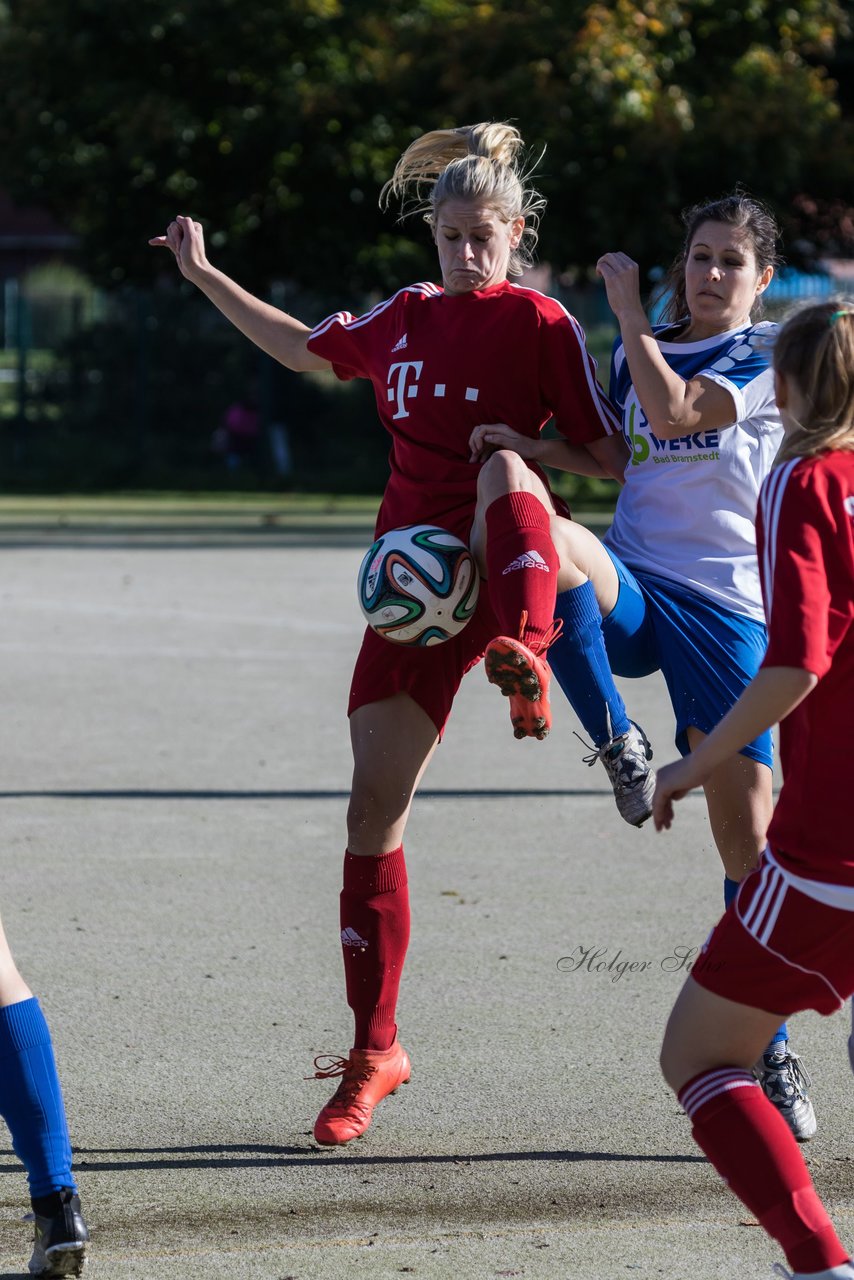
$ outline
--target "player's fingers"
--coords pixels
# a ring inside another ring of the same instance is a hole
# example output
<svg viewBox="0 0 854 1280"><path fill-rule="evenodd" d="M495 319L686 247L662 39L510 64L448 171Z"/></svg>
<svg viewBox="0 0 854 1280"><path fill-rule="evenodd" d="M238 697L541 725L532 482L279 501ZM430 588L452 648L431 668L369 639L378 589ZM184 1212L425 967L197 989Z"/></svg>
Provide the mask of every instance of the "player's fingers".
<svg viewBox="0 0 854 1280"><path fill-rule="evenodd" d="M470 433L469 444L472 453L481 454L487 446L493 437L492 435L501 424L480 424Z"/></svg>
<svg viewBox="0 0 854 1280"><path fill-rule="evenodd" d="M653 803L653 818L655 829L658 831L669 829L672 823L673 817L673 807L669 796L660 795L657 793L654 798Z"/></svg>
<svg viewBox="0 0 854 1280"><path fill-rule="evenodd" d="M622 252L613 252L603 256L597 264L597 271L603 275L609 274L618 275L637 270L637 264L626 254Z"/></svg>
<svg viewBox="0 0 854 1280"><path fill-rule="evenodd" d="M202 238L202 224L188 215L178 215L176 220L183 233L193 237Z"/></svg>

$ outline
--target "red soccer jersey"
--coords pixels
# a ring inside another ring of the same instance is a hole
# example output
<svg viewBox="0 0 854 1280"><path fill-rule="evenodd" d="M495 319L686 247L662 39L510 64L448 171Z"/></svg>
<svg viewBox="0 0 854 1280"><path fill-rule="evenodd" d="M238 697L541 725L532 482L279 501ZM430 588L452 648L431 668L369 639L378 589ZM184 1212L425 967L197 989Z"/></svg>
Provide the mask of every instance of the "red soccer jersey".
<svg viewBox="0 0 854 1280"><path fill-rule="evenodd" d="M780 746L784 783L769 830L769 840L782 866L813 879L854 886L854 846L845 745L848 726L854 714L854 452L833 451L811 459L796 459L774 469L761 487L757 523L758 551L769 637L764 667L787 666L809 671L820 678L816 687L780 725Z"/></svg>
<svg viewBox="0 0 854 1280"><path fill-rule="evenodd" d="M534 439L552 415L560 432L573 444L582 444L621 430L618 416L596 379L595 363L586 350L583 331L559 302L534 291L507 282L462 295L449 295L432 283L409 285L358 319L342 311L316 326L307 343L312 352L330 361L338 378L368 377L373 384L379 415L392 437L389 480L377 520L377 533L409 523L434 523L467 539L474 513L479 467L470 462L469 436L476 425L501 422Z"/></svg>

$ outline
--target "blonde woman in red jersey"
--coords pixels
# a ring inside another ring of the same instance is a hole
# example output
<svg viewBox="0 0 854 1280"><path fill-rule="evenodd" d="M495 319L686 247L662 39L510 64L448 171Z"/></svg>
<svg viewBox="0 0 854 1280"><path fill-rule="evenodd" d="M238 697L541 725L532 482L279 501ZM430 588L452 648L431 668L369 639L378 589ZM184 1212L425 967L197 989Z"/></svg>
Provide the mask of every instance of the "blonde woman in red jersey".
<svg viewBox="0 0 854 1280"><path fill-rule="evenodd" d="M380 418L391 435L391 473L377 519L376 536L401 524L426 523L443 527L470 543L484 580L475 617L456 638L430 648L397 648L368 629L356 664L349 705L354 764L340 919L348 1001L355 1015L354 1045L347 1057L317 1064L319 1077L342 1076L340 1087L317 1119L314 1137L323 1144L342 1144L364 1133L376 1104L409 1078L409 1058L397 1039L396 1002L409 935L408 888L402 841L413 795L438 742L463 674L486 654L487 675L508 697L515 736L544 737L549 728L547 644L553 631L555 592L565 587L560 550L569 512L551 494L543 473L507 449L474 458L468 441L483 422L507 422L533 439L552 416L569 443L579 472L621 478L627 455L617 415L598 384L581 328L557 301L509 282L529 262L543 201L525 178L520 134L508 124L488 123L425 134L406 150L384 192L425 215L437 249L443 286L423 282L403 288L360 318L340 311L312 329L246 292L208 262L200 223L181 216L149 243L171 249L181 270L252 342L294 371L331 370L341 379L370 378Z"/></svg>
<svg viewBox="0 0 854 1280"><path fill-rule="evenodd" d="M670 828L674 802L705 781L722 759L769 726L779 722L783 786L768 832L768 848L758 868L742 881L736 898L709 938L671 1013L662 1050L662 1070L693 1123L693 1136L723 1178L782 1247L794 1272L776 1268L791 1280L854 1280L854 1266L818 1197L792 1134L753 1076L751 1067L781 1018L807 1008L830 1015L854 993L854 860L844 758L829 751L854 691L854 305L839 301L810 306L794 315L781 330L774 348L775 387L786 436L774 466L761 491L757 521L758 547L770 644L758 674L734 707L691 755L659 771L653 813L657 829Z"/></svg>

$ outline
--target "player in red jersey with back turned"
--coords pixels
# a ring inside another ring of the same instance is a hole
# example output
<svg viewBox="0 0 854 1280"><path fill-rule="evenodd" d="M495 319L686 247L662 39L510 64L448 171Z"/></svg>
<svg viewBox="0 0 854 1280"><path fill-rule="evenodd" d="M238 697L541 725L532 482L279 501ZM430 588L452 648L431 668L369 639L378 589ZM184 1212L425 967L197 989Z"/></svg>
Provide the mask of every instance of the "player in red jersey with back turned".
<svg viewBox="0 0 854 1280"><path fill-rule="evenodd" d="M319 1143L342 1144L364 1133L376 1104L409 1078L409 1058L397 1039L396 1000L409 937L409 901L402 840L414 793L439 740L463 674L485 655L488 678L508 695L515 736L544 737L549 728L547 648L553 634L556 590L570 585L562 580L561 542L569 526L567 510L551 493L542 472L507 449L473 456L469 441L478 425L501 421L534 438L551 417L572 446L579 473L621 477L627 456L617 415L600 386L579 325L557 301L508 281L529 263L543 201L526 180L519 133L507 123L486 123L424 134L403 153L383 193L424 214L437 248L443 284L410 284L359 318L340 311L312 329L247 293L208 263L200 223L180 216L152 244L172 249L181 271L255 344L294 371L331 370L341 379L368 378L373 384L379 416L391 435L390 476L377 519L376 535L413 522L438 525L463 538L476 555L483 582L476 615L458 636L434 648L398 648L367 629L354 671L349 706L354 765L340 920L348 1002L355 1015L354 1045L348 1057L316 1062L318 1078L343 1077L335 1094L319 1115L314 1132ZM614 750L642 751L643 736L633 725Z"/></svg>
<svg viewBox="0 0 854 1280"><path fill-rule="evenodd" d="M792 1134L753 1076L751 1067L781 1018L807 1008L832 1014L854 993L854 857L844 756L831 749L854 704L854 306L830 301L798 311L783 327L773 349L776 395L786 435L774 468L761 488L757 521L758 550L770 644L757 676L725 718L690 756L659 771L653 815L658 829L671 826L673 801L704 781L723 757L779 721L783 787L768 832L768 847L759 866L741 882L737 896L703 948L671 1014L662 1051L663 1072L692 1121L694 1138L726 1181L785 1252L795 1280L854 1280L854 1266L818 1197Z"/></svg>

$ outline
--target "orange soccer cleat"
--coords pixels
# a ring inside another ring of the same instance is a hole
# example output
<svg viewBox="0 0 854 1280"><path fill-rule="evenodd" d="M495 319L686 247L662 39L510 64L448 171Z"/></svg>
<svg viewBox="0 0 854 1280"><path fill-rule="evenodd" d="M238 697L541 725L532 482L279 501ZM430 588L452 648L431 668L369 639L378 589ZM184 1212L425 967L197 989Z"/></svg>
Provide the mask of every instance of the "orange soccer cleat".
<svg viewBox="0 0 854 1280"><path fill-rule="evenodd" d="M396 1092L398 1087L410 1080L411 1066L408 1055L396 1039L391 1047L384 1051L351 1049L349 1059L324 1055L315 1059L315 1080L343 1076L337 1091L320 1112L314 1127L314 1138L321 1145L342 1145L362 1135L370 1125L374 1107L384 1098Z"/></svg>
<svg viewBox="0 0 854 1280"><path fill-rule="evenodd" d="M562 623L558 623L535 652L520 640L501 635L490 642L485 653L486 677L510 699L510 715L515 737L519 739L530 736L543 740L551 729L551 712L549 703L550 669L543 655L560 633ZM523 613L520 635L524 628L527 616Z"/></svg>

